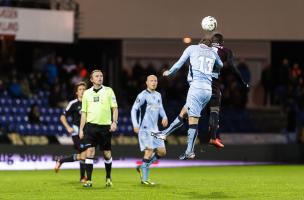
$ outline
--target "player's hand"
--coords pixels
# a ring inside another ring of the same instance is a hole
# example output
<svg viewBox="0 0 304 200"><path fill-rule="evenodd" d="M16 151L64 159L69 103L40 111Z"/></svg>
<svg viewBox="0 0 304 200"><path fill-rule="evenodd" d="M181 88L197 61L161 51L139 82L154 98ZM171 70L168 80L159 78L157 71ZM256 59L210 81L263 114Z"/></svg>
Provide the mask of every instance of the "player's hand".
<svg viewBox="0 0 304 200"><path fill-rule="evenodd" d="M67 131L70 135L74 132L74 129L71 127L69 127L68 126Z"/></svg>
<svg viewBox="0 0 304 200"><path fill-rule="evenodd" d="M168 125L168 119L166 118L164 119L162 119L162 125L163 127L167 127Z"/></svg>
<svg viewBox="0 0 304 200"><path fill-rule="evenodd" d="M134 133L138 134L139 132L139 128L137 127L135 128L133 128Z"/></svg>
<svg viewBox="0 0 304 200"><path fill-rule="evenodd" d="M163 76L169 76L169 71L167 70L163 72Z"/></svg>
<svg viewBox="0 0 304 200"><path fill-rule="evenodd" d="M117 128L117 124L114 122L112 122L111 126L109 131L111 132L115 132Z"/></svg>
<svg viewBox="0 0 304 200"><path fill-rule="evenodd" d="M83 139L84 135L84 133L82 129L80 129L79 132L79 138L82 139Z"/></svg>
<svg viewBox="0 0 304 200"><path fill-rule="evenodd" d="M247 92L249 92L250 88L250 85L248 83L244 83L244 86Z"/></svg>

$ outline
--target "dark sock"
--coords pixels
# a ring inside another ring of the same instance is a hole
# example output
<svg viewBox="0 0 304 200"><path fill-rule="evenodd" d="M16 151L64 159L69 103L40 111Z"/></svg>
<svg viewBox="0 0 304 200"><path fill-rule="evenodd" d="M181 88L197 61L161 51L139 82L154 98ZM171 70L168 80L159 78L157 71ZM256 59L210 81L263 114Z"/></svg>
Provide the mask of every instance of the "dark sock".
<svg viewBox="0 0 304 200"><path fill-rule="evenodd" d="M84 176L85 178L85 163L82 159L80 162L80 174L81 180Z"/></svg>
<svg viewBox="0 0 304 200"><path fill-rule="evenodd" d="M218 130L219 124L219 115L218 111L214 111L210 113L209 122L209 134L211 135L211 139L216 139L217 137Z"/></svg>
<svg viewBox="0 0 304 200"><path fill-rule="evenodd" d="M209 133L211 137L211 139L216 139L216 129L215 129L212 127L209 128Z"/></svg>
<svg viewBox="0 0 304 200"><path fill-rule="evenodd" d="M93 165L94 159L92 158L87 158L85 161L85 166L87 177L88 180L91 181L93 169Z"/></svg>
<svg viewBox="0 0 304 200"><path fill-rule="evenodd" d="M73 154L73 155L66 157L65 157L61 159L60 158L60 163L71 162L73 162L77 160L77 154Z"/></svg>
<svg viewBox="0 0 304 200"><path fill-rule="evenodd" d="M219 127L216 132L216 138L220 139L220 132Z"/></svg>
<svg viewBox="0 0 304 200"><path fill-rule="evenodd" d="M106 172L106 178L111 178L111 174L112 164L112 157L108 160L104 160Z"/></svg>
<svg viewBox="0 0 304 200"><path fill-rule="evenodd" d="M152 157L148 163L149 167L151 165L157 160L161 158L156 152Z"/></svg>

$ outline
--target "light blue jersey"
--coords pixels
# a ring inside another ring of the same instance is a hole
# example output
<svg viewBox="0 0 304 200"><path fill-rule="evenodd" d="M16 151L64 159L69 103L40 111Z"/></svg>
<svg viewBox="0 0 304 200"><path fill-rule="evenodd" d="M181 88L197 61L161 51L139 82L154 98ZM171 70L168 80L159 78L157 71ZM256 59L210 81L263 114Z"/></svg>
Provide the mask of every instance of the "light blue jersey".
<svg viewBox="0 0 304 200"><path fill-rule="evenodd" d="M221 68L223 64L220 58L216 52L215 52L209 47L203 44L196 45L192 45L186 48L179 60L170 68L169 72L169 76L173 74L179 70L188 59L190 59L190 63L188 75L187 79L190 85L193 84L202 89L207 89L211 90L212 74L214 66Z"/></svg>
<svg viewBox="0 0 304 200"><path fill-rule="evenodd" d="M144 90L138 95L136 100L133 105L131 113L133 127L139 127L141 131L142 130L153 131L158 131L158 121L160 115L163 119L167 118L166 114L163 107L161 95L159 92L155 91L152 92L147 90Z"/></svg>
<svg viewBox="0 0 304 200"><path fill-rule="evenodd" d="M203 44L199 44L197 45L192 45L186 48L179 60L175 63L169 71L169 75L171 75L178 71L188 59L190 59L190 63L188 75L188 81L190 85L188 92L185 106L188 110L188 116L195 117L200 117L201 110L204 108L209 101L211 97L212 87L211 89L214 66L219 68L223 67L223 63L217 53L211 48Z"/></svg>
<svg viewBox="0 0 304 200"><path fill-rule="evenodd" d="M159 92L155 91L152 92L147 90L143 90L137 97L133 105L131 112L132 123L134 128L139 128L139 133L138 135L141 152L148 148L149 149L154 149L162 147L165 147L164 141L159 139L154 138L151 134L152 131L158 131L158 125L159 115L163 119L167 119L165 111L163 107L161 95Z"/></svg>

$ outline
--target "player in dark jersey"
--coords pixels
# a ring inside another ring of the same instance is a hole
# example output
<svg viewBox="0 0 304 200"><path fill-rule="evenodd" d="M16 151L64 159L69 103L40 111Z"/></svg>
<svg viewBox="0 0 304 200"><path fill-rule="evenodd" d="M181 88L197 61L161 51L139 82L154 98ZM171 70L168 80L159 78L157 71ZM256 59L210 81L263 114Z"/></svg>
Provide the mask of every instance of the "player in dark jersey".
<svg viewBox="0 0 304 200"><path fill-rule="evenodd" d="M219 130L219 114L221 102L221 89L220 91L221 84L219 79L220 71L216 71L216 68L214 72L213 70L212 83L212 96L209 103L210 108L209 125L209 133L211 137L209 143L213 145L218 148L223 148L224 146L222 143L220 138L218 128ZM234 61L233 54L231 50L223 46L224 40L223 35L219 33L215 33L212 38L212 48L217 52L221 59L223 63L224 63L233 70L242 84L247 88L249 88L249 86L243 79L239 71L234 63Z"/></svg>
<svg viewBox="0 0 304 200"><path fill-rule="evenodd" d="M81 154L83 151L80 138L79 137L79 129L81 113L82 104L82 100L83 94L86 88L86 83L84 82L79 82L75 87L76 99L70 101L68 105L60 117L60 120L66 129L68 133L72 136L73 144L74 142L74 147L78 152L78 153L58 160L56 161L55 172L57 173L63 163L68 162L80 161L80 179L81 183L86 181L85 170L85 165L84 161L85 157L85 153ZM71 116L71 124L69 124L67 118L69 116Z"/></svg>

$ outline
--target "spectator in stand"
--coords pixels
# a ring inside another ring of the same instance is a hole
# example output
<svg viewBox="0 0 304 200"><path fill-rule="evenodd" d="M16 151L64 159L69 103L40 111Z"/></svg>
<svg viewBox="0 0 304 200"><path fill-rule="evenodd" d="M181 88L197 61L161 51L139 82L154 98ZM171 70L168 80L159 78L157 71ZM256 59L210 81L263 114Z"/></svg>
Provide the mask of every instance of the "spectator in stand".
<svg viewBox="0 0 304 200"><path fill-rule="evenodd" d="M33 104L31 107L31 108L28 114L28 122L31 124L40 124L41 122L40 118L40 114L39 109L37 104Z"/></svg>
<svg viewBox="0 0 304 200"><path fill-rule="evenodd" d="M270 65L265 65L261 75L261 83L264 90L264 102L263 100L264 105L267 105L269 103L268 99L270 99L270 104L273 104L273 78L272 73L273 73Z"/></svg>
<svg viewBox="0 0 304 200"><path fill-rule="evenodd" d="M291 78L291 82L294 86L295 87L299 87L297 86L301 85L302 77L303 76L302 71L298 63L294 63L291 69L291 73L290 74Z"/></svg>
<svg viewBox="0 0 304 200"><path fill-rule="evenodd" d="M55 84L51 89L50 91L49 100L49 106L52 107L61 107L61 106L63 102L62 96L64 95L61 95L61 89L59 84Z"/></svg>
<svg viewBox="0 0 304 200"><path fill-rule="evenodd" d="M88 73L88 72L83 62L79 62L79 63L77 67L78 73L79 71L79 76L83 79L87 77Z"/></svg>
<svg viewBox="0 0 304 200"><path fill-rule="evenodd" d="M86 78L87 74L87 71L85 67L84 68L84 63L80 62L77 66L76 70L74 71L73 72L74 75L72 76L71 81L72 85L76 85L78 83L82 81Z"/></svg>
<svg viewBox="0 0 304 200"><path fill-rule="evenodd" d="M50 86L55 84L57 80L58 76L58 69L55 63L55 59L52 55L51 58L50 56L48 62L45 67L45 68L47 76L47 79L48 83Z"/></svg>
<svg viewBox="0 0 304 200"><path fill-rule="evenodd" d="M4 81L0 79L0 92L2 95L5 90L5 88Z"/></svg>
<svg viewBox="0 0 304 200"><path fill-rule="evenodd" d="M282 63L276 71L275 76L273 76L277 79L275 81L276 85L275 92L276 99L276 103L281 104L283 104L285 96L287 95L287 90L288 84L290 77L290 64L288 59L286 58L285 57L282 61Z"/></svg>
<svg viewBox="0 0 304 200"><path fill-rule="evenodd" d="M22 93L24 97L28 98L32 97L32 92L31 92L29 83L28 79L24 77L21 81L21 87Z"/></svg>
<svg viewBox="0 0 304 200"><path fill-rule="evenodd" d="M18 82L16 77L15 77L11 80L13 81L9 84L8 91L11 96L11 97L15 98L19 98L23 97L22 90L20 83Z"/></svg>
<svg viewBox="0 0 304 200"><path fill-rule="evenodd" d="M68 58L66 64L63 65L63 68L69 76L70 76L73 71L77 69L76 65L73 59L72 58Z"/></svg>

